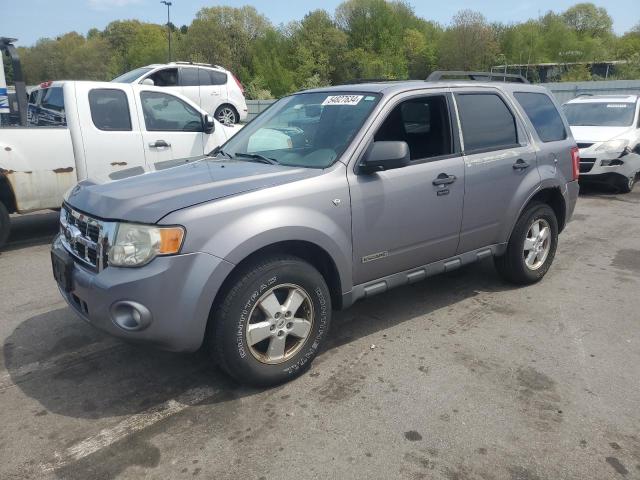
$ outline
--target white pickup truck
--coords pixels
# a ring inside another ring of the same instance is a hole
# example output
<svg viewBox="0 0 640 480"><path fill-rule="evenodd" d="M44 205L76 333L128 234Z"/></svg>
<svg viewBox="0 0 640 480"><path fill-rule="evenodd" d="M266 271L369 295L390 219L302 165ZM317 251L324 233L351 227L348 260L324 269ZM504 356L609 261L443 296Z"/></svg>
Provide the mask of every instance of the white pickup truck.
<svg viewBox="0 0 640 480"><path fill-rule="evenodd" d="M63 112L65 120L61 126L25 128L0 128L0 247L8 239L10 225L9 214L59 208L65 192L81 180L90 178L99 182L110 181L170 167L207 153L223 143L240 128L222 125L184 96L151 86L101 82L66 81L49 83L43 88L60 90L55 95L63 100Z"/></svg>

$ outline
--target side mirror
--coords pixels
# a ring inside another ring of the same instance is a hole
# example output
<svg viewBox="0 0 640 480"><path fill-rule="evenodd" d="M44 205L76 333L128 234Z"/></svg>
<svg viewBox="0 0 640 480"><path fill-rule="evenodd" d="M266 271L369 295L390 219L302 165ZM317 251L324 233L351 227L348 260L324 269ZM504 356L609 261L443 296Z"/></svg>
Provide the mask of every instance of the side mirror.
<svg viewBox="0 0 640 480"><path fill-rule="evenodd" d="M150 86L154 86L155 84L154 80L150 78L144 78L146 79L142 80L141 84L144 85Z"/></svg>
<svg viewBox="0 0 640 480"><path fill-rule="evenodd" d="M400 168L407 166L410 162L410 151L407 143L403 141L375 141L366 153L359 166L359 173L369 173Z"/></svg>
<svg viewBox="0 0 640 480"><path fill-rule="evenodd" d="M203 118L203 124L204 130L203 128L204 133L209 134L213 133L215 130L215 122L213 118L208 114L205 114Z"/></svg>

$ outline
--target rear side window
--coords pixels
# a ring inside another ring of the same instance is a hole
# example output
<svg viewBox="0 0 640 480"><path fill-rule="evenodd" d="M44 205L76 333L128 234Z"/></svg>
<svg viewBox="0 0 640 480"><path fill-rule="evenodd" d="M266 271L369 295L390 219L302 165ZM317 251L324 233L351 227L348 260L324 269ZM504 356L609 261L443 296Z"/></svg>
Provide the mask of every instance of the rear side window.
<svg viewBox="0 0 640 480"><path fill-rule="evenodd" d="M223 85L227 83L227 77L226 73L208 69L200 68L199 73L200 85Z"/></svg>
<svg viewBox="0 0 640 480"><path fill-rule="evenodd" d="M549 97L542 93L518 92L513 95L520 104L529 118L542 142L549 142L560 141L566 139L567 135L563 121L557 109Z"/></svg>
<svg viewBox="0 0 640 480"><path fill-rule="evenodd" d="M456 98L463 135L464 145L466 152L495 150L515 147L518 143L516 122L514 116L501 98L497 94L483 93L474 93L470 94L456 94Z"/></svg>
<svg viewBox="0 0 640 480"><path fill-rule="evenodd" d="M42 102L42 106L43 108L60 112L64 110L64 102L63 91L62 87L53 87L45 90L44 96Z"/></svg>
<svg viewBox="0 0 640 480"><path fill-rule="evenodd" d="M183 86L199 86L198 69L196 68L182 68L180 71L180 84Z"/></svg>
<svg viewBox="0 0 640 480"><path fill-rule="evenodd" d="M124 91L113 89L94 89L89 92L89 101L92 120L97 129L108 131L132 131L130 114L127 96Z"/></svg>

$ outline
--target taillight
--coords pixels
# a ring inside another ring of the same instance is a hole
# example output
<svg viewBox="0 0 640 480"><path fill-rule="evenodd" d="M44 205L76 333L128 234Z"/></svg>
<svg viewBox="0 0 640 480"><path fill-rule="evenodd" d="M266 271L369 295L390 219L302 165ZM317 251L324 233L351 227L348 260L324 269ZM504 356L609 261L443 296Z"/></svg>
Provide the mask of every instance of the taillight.
<svg viewBox="0 0 640 480"><path fill-rule="evenodd" d="M242 93L244 94L244 88L240 81L238 80L236 76L232 74L232 76L235 81L241 92Z"/></svg>
<svg viewBox="0 0 640 480"><path fill-rule="evenodd" d="M577 147L572 147L571 152L572 164L573 176L573 180L578 180L579 176L580 166L580 161L579 148Z"/></svg>

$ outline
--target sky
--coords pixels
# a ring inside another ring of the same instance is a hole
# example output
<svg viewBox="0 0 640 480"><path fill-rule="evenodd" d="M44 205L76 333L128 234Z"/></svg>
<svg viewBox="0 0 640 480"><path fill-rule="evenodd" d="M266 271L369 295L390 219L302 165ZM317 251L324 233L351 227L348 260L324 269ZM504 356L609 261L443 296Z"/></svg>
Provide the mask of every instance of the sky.
<svg viewBox="0 0 640 480"><path fill-rule="evenodd" d="M109 22L119 19L135 19L157 23L166 23L166 7L157 0L0 0L0 36L19 38L17 45L30 46L43 37L53 37L73 30L83 34L93 27L103 29ZM429 0L408 0L419 16L447 25L457 11L467 8L481 11L492 22L513 23L533 18L550 10L560 12L582 0L526 0L518 2L511 0L468 1L460 0L437 1ZM199 9L207 6L226 5L233 6L252 5L275 25L301 19L308 11L321 8L333 12L342 0L244 0L232 1L172 0L171 19L176 26L189 25ZM595 5L606 7L613 19L615 33L622 34L640 21L640 2L636 0L594 0Z"/></svg>

